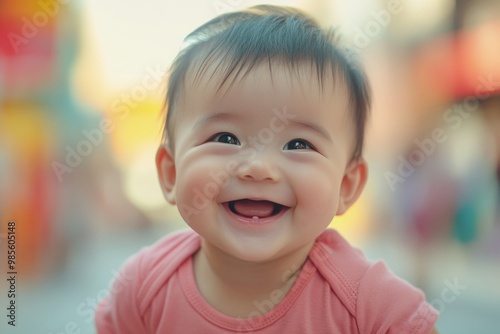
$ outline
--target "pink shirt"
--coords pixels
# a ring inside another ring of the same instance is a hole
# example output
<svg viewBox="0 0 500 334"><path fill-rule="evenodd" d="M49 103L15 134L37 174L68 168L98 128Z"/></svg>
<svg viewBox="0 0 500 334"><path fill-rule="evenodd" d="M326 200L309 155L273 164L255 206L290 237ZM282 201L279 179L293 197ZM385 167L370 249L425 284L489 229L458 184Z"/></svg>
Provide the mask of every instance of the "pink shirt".
<svg viewBox="0 0 500 334"><path fill-rule="evenodd" d="M178 333L183 334L208 333L315 333L430 333L439 314L426 302L423 293L389 272L383 262L369 263L360 251L352 247L335 230L327 230L317 239L302 270L287 295L276 306L275 302L280 298L278 290L271 292L267 300L255 301L256 310L250 319L232 318L219 312L208 304L198 290L193 271L192 255L200 248L200 238L194 231L184 230L167 236L152 246L142 250L125 263L121 275L115 282L108 297L98 305L95 316L98 334Z"/></svg>

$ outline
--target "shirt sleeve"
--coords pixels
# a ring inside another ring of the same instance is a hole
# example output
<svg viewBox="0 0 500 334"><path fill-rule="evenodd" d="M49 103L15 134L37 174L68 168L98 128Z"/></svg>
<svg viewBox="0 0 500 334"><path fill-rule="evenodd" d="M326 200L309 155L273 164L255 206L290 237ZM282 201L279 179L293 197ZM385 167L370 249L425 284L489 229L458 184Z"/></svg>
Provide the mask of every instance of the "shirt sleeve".
<svg viewBox="0 0 500 334"><path fill-rule="evenodd" d="M136 334L147 333L140 311L137 296L142 279L140 276L141 273L142 251L127 260L122 268L120 273L113 283L109 292L108 296L99 303L96 309L94 320L98 334Z"/></svg>
<svg viewBox="0 0 500 334"><path fill-rule="evenodd" d="M384 262L377 262L370 267L359 282L356 306L356 315L358 326L360 333L396 333L419 334L427 334L431 332L438 317L438 312L426 302L423 292L391 273L387 268Z"/></svg>

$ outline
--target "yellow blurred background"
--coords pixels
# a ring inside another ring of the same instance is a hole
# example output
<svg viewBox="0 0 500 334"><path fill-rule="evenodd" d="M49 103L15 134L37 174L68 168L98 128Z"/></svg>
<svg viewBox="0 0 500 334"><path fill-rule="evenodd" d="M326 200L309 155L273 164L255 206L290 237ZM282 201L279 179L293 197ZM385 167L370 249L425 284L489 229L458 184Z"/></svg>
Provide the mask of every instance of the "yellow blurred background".
<svg viewBox="0 0 500 334"><path fill-rule="evenodd" d="M500 323L500 66L500 0L301 0L279 1L223 0L154 0L140 1L52 0L24 1L0 0L0 250L1 278L7 275L8 221L16 221L17 321L15 328L6 323L7 281L0 279L1 333L93 333L92 314L97 301L107 292L108 284L128 256L171 231L186 227L176 210L165 202L157 181L154 156L161 139L161 110L165 92L165 73L180 48L184 37L198 26L221 13L264 3L299 7L317 18L324 26L336 26L345 44L362 59L372 85L374 101L364 147L370 170L369 183L361 199L344 216L335 218L331 225L374 260L385 259L394 272L426 291L429 302L442 313L436 327L443 333L499 333ZM462 289L448 289L455 281Z"/></svg>

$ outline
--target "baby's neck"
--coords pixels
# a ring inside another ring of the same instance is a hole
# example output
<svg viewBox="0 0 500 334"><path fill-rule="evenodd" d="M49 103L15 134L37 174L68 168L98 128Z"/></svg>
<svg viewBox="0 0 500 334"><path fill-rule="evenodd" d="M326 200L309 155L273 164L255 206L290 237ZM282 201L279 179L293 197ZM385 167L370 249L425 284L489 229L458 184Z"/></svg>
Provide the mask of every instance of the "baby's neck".
<svg viewBox="0 0 500 334"><path fill-rule="evenodd" d="M241 318L249 318L260 314L255 304L267 300L272 300L275 307L288 292L292 286L308 256L312 243L305 246L294 252L276 260L264 263L253 263L242 261L222 252L213 246L205 245L202 240L202 248L194 256L194 269L195 277L199 290L208 303L222 313L232 317Z"/></svg>

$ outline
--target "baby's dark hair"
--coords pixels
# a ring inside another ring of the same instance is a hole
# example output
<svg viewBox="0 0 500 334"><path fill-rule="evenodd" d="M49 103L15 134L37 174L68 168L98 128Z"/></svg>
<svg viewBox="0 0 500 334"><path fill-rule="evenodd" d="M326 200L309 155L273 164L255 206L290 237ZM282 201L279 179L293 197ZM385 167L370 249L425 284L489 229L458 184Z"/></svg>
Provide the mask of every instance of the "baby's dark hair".
<svg viewBox="0 0 500 334"><path fill-rule="evenodd" d="M214 69L210 76L212 80L216 73L222 78L219 85L219 91L232 75L234 80L240 76L244 77L254 66L268 62L272 71L272 61L277 61L294 69L305 63L314 66L321 86L325 76L340 78L346 85L350 103L354 111L353 119L356 131L356 141L352 159L361 158L365 124L371 101L369 86L363 71L353 58L348 56L340 46L332 29L323 30L317 22L302 12L294 8L265 5L258 5L245 10L223 14L202 25L187 36L184 41L186 45L177 56L170 69L165 105L166 113L163 135L168 144L173 146L173 129L169 128L183 93L188 72L193 74L195 80L204 75L210 66Z"/></svg>

